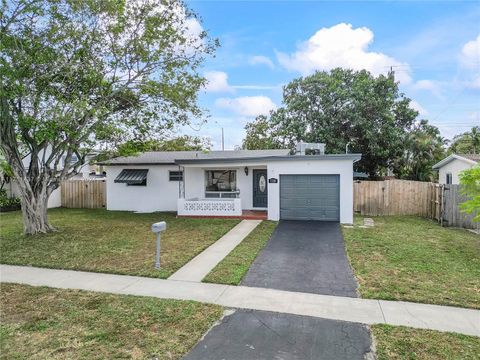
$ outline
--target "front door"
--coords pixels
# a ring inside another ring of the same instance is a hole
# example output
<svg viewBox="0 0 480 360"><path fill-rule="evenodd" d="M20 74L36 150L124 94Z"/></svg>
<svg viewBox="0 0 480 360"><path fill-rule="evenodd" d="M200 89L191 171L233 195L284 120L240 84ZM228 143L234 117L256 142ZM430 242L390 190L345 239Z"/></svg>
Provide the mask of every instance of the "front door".
<svg viewBox="0 0 480 360"><path fill-rule="evenodd" d="M268 200L267 172L266 170L253 170L253 207L263 208L267 208Z"/></svg>

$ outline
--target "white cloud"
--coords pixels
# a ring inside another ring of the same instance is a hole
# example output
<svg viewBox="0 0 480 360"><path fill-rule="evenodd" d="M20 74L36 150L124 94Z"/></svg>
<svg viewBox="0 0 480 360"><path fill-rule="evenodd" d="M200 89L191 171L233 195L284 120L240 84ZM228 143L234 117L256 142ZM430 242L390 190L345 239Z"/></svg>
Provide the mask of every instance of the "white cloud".
<svg viewBox="0 0 480 360"><path fill-rule="evenodd" d="M208 92L232 92L233 88L228 84L228 76L225 72L219 71L209 71L204 74L205 78L207 79L207 83L204 89Z"/></svg>
<svg viewBox="0 0 480 360"><path fill-rule="evenodd" d="M474 69L480 69L480 33L476 39L468 42L462 47L461 56L461 63L465 68Z"/></svg>
<svg viewBox="0 0 480 360"><path fill-rule="evenodd" d="M476 111L469 113L468 118L468 119L474 121L478 121L476 122L480 121L480 111Z"/></svg>
<svg viewBox="0 0 480 360"><path fill-rule="evenodd" d="M441 90L441 85L438 81L425 79L423 80L419 80L415 82L412 86L415 90L422 90L429 91L434 95L439 98L443 99L444 98Z"/></svg>
<svg viewBox="0 0 480 360"><path fill-rule="evenodd" d="M424 116L428 115L428 111L420 105L417 101L413 100L410 103L411 108L417 111L419 111L418 112L420 116Z"/></svg>
<svg viewBox="0 0 480 360"><path fill-rule="evenodd" d="M249 85L233 85L232 87L236 89L249 90L272 90L281 89L282 87L282 85L260 85L253 84Z"/></svg>
<svg viewBox="0 0 480 360"><path fill-rule="evenodd" d="M471 85L469 86L476 89L480 89L480 74L477 74L475 78L471 81L469 85Z"/></svg>
<svg viewBox="0 0 480 360"><path fill-rule="evenodd" d="M220 108L227 109L244 116L248 116L252 117L260 115L266 115L272 110L276 109L277 107L269 97L263 96L243 96L245 97L227 98L220 98L215 101L215 105Z"/></svg>
<svg viewBox="0 0 480 360"><path fill-rule="evenodd" d="M288 54L277 52L278 61L288 70L298 71L304 75L310 74L317 70L330 70L337 67L349 68L355 70L360 70L365 69L376 75L387 73L391 66L397 69L396 78L405 84L411 82L410 69L409 64L401 62L385 54L368 50L369 45L373 42L374 34L370 29L363 27L354 29L351 24L341 23L328 28L322 28L306 41L302 43L298 46L297 51L292 54Z"/></svg>
<svg viewBox="0 0 480 360"><path fill-rule="evenodd" d="M261 55L257 55L249 58L249 64L254 65L265 65L272 69L275 67L271 59L265 56Z"/></svg>
<svg viewBox="0 0 480 360"><path fill-rule="evenodd" d="M466 42L462 48L460 56L460 63L463 68L466 69L467 73L468 80L466 81L466 85L473 88L480 89L480 33L476 39Z"/></svg>

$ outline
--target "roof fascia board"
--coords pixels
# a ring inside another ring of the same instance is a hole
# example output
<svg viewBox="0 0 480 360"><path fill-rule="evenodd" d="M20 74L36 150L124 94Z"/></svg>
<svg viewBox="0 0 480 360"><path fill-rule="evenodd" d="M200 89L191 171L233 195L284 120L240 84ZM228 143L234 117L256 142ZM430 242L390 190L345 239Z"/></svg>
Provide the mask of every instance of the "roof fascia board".
<svg viewBox="0 0 480 360"><path fill-rule="evenodd" d="M328 155L301 155L279 156L256 157L236 158L224 159L226 158L210 159L182 159L176 160L176 164L199 164L222 163L243 163L258 162L285 161L321 161L344 160L350 160L357 161L361 159L361 154L332 154Z"/></svg>
<svg viewBox="0 0 480 360"><path fill-rule="evenodd" d="M124 163L113 163L103 162L101 163L97 163L97 165L108 166L141 166L156 165L171 166L175 166L178 165L174 162L142 162L134 163L130 162Z"/></svg>
<svg viewBox="0 0 480 360"><path fill-rule="evenodd" d="M474 165L478 163L474 161L458 155L456 154L452 154L447 157L431 167L434 169L438 169L448 164L454 160L459 160L464 161L468 163Z"/></svg>

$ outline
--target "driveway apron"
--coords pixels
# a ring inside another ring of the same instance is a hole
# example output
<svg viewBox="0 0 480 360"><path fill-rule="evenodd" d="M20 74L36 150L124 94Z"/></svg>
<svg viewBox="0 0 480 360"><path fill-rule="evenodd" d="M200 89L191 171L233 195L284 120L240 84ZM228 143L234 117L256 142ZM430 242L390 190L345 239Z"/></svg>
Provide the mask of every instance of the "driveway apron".
<svg viewBox="0 0 480 360"><path fill-rule="evenodd" d="M332 222L307 221L281 221L275 230L266 246L253 263L243 280L241 285L320 294L351 297L357 297L357 284L345 252L344 242L339 223Z"/></svg>
<svg viewBox="0 0 480 360"><path fill-rule="evenodd" d="M232 314L224 317L220 324L214 327L205 337L184 359L189 360L219 360L223 359L246 360L321 360L340 360L365 359L366 354L370 353L370 333L367 326L353 323L286 314L281 314L262 311L238 310Z"/></svg>

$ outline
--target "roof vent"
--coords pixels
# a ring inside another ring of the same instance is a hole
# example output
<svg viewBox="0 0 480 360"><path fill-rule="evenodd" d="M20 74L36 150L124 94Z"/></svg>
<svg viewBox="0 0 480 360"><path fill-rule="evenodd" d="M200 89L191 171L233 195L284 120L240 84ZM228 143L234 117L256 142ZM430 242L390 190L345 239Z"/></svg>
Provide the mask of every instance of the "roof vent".
<svg viewBox="0 0 480 360"><path fill-rule="evenodd" d="M306 143L302 141L300 141L296 146L296 155L321 155L325 154L325 144L321 143Z"/></svg>

